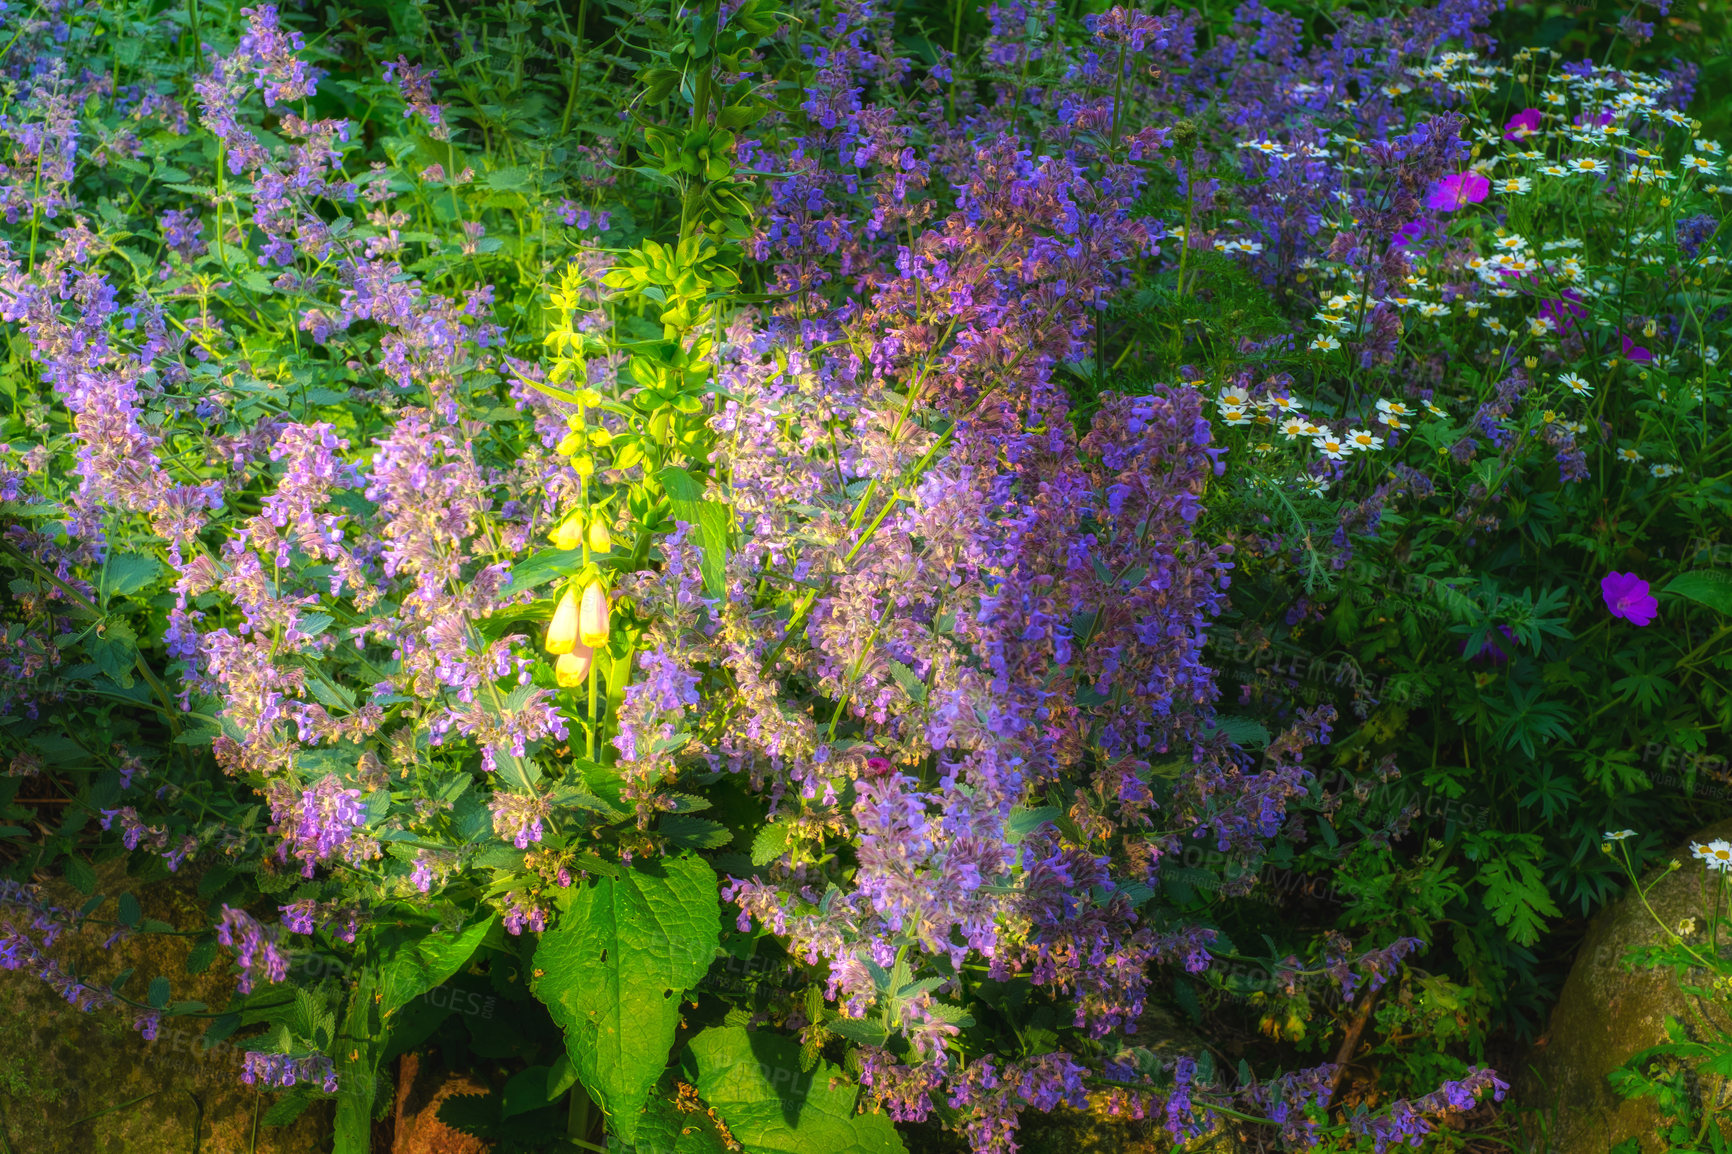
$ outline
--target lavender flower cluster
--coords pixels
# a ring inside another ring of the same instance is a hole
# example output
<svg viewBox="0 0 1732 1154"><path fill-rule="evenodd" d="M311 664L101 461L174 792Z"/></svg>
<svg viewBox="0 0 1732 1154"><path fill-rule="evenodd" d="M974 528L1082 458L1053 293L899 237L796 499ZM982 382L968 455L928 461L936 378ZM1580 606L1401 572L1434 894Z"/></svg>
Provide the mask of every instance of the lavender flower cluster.
<svg viewBox="0 0 1732 1154"><path fill-rule="evenodd" d="M276 7L251 8L232 48L211 52L185 99L69 76L37 25L5 63L32 93L5 122L0 198L13 229L0 247L0 309L40 375L44 450L0 455L0 495L53 510L5 529L4 542L37 576L0 651L0 710L37 711L79 614L115 603L105 572L127 558L160 561L157 634L101 676L160 690L160 713L212 752L209 779L153 781L102 812L126 849L181 863L225 856L298 888L274 925L225 902L214 928L244 994L289 978L293 934L354 944L377 907L484 906L513 934L547 930L576 874L625 867L676 842L664 823L719 779L741 786L781 838L750 867L733 857L722 891L737 933L775 935L823 986L825 1010L805 1027L884 1025L856 1054L870 1102L902 1121L954 1116L976 1151L1014 1153L1020 1113L1068 1105L1156 1119L1179 1141L1252 1111L1295 1142L1318 1140L1336 1076L1329 1067L1231 1086L1186 1058L1120 1053L1169 974L1203 975L1236 947L1219 923L1180 911L1165 892L1188 842L1205 843L1250 879L1311 784L1307 752L1329 741L1330 712L1302 713L1259 754L1228 740L1203 646L1228 602L1235 550L1198 529L1226 459L1195 376L1147 384L1105 362L1107 312L1139 278L1218 238L1169 232L1147 205L1170 196L1205 214L1220 196L1206 142L1167 126L1181 112L1279 146L1243 157L1252 241L1276 270L1310 257L1328 199L1345 189L1311 114L1362 91L1352 114L1386 201L1365 207L1363 241L1330 254L1384 290L1404 270L1388 245L1463 151L1453 117L1411 125L1380 85L1405 58L1451 39L1478 46L1487 1L1450 0L1399 19L1348 17L1331 45L1307 51L1295 23L1253 2L1238 10L1239 33L1200 48L1196 17L1109 9L1078 29L1045 0L991 6L975 84L960 84L951 52L918 66L900 53L890 6L842 0L790 6L799 106L774 111L732 142L735 168L767 175L744 255L767 293L715 307L713 333L673 354L716 384L700 406L704 450L687 458L724 530L632 503L631 408L652 377L623 340L579 369L577 404L557 399L526 335L527 297L487 278L566 279L555 359L610 330L609 209L549 197L507 264L488 243L521 172L493 171L476 197L432 70L399 57L379 86L450 163L358 165L367 136L345 118L306 119L328 75ZM87 140L77 109L103 97L190 156L209 141L205 187L152 217L159 257L144 279L75 176L81 150L144 157L139 138ZM1064 1048L1009 1058L964 1033L967 969L1062 1006ZM589 700L534 643L572 594L542 596L575 551L607 577L624 647L612 643L598 577L570 612ZM1505 1086L1480 1070L1353 1125L1383 1151ZM1313 971L1288 958L1289 981L1334 980L1346 1000L1383 984L1423 943L1330 941ZM248 1083L336 1087L331 1059L292 1048L246 1055ZM40 913L0 938L0 958L94 1000L46 957L58 922ZM1396 336L1393 311L1372 311L1365 363Z"/></svg>

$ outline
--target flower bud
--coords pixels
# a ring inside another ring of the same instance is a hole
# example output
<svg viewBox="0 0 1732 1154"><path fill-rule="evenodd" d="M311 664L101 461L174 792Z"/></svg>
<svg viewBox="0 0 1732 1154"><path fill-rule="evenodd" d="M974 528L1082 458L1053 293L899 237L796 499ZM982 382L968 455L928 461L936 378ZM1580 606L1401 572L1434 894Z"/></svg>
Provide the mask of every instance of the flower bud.
<svg viewBox="0 0 1732 1154"><path fill-rule="evenodd" d="M555 665L555 675L557 683L560 687L570 688L582 685L590 671L593 659L593 650L583 645L578 645L572 651L558 655Z"/></svg>
<svg viewBox="0 0 1732 1154"><path fill-rule="evenodd" d="M582 541L582 522L579 516L573 515L560 523L552 535L552 540L556 548L567 551L578 549Z"/></svg>
<svg viewBox="0 0 1732 1154"><path fill-rule="evenodd" d="M547 633L545 647L548 652L554 654L564 654L572 652L579 632L579 605L572 591L568 587L559 602Z"/></svg>
<svg viewBox="0 0 1732 1154"><path fill-rule="evenodd" d="M609 606L605 591L599 581L592 580L583 593L577 624L578 637L584 645L594 648L604 646L607 642L609 631Z"/></svg>
<svg viewBox="0 0 1732 1154"><path fill-rule="evenodd" d="M611 552L612 546L611 534L606 521L600 516L590 522L588 529L588 546L592 552L604 554Z"/></svg>

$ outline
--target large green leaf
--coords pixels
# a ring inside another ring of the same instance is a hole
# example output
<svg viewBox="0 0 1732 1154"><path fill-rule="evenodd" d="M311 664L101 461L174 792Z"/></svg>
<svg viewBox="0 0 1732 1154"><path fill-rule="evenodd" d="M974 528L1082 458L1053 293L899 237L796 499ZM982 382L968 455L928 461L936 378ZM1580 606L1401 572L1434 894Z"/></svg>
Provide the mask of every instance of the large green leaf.
<svg viewBox="0 0 1732 1154"><path fill-rule="evenodd" d="M890 1119L881 1113L855 1113L858 1087L835 1067L821 1061L809 1072L802 1070L800 1045L788 1039L739 1027L709 1028L689 1042L698 1065L698 1092L721 1116L730 1131L752 1154L904 1154L905 1148Z"/></svg>
<svg viewBox="0 0 1732 1154"><path fill-rule="evenodd" d="M683 521L692 527L700 553L700 565L706 591L711 598L722 598L724 591L724 573L732 514L726 505L704 498L701 484L682 468L670 466L661 470L658 476L671 502L671 515L675 521Z"/></svg>
<svg viewBox="0 0 1732 1154"><path fill-rule="evenodd" d="M597 878L577 890L554 930L544 933L534 956L535 992L565 1032L567 1049L581 1082L612 1118L612 1128L624 1141L633 1142L641 1110L664 1070L680 1017L681 995L702 978L714 959L720 932L718 885L714 872L702 859L686 856L660 859L657 873L637 868L617 879Z"/></svg>
<svg viewBox="0 0 1732 1154"><path fill-rule="evenodd" d="M1669 582L1664 591L1668 594L1682 596L1726 614L1732 614L1732 576L1712 570L1692 570L1680 574Z"/></svg>
<svg viewBox="0 0 1732 1154"><path fill-rule="evenodd" d="M379 1015L384 1019L417 997L445 983L465 965L480 946L493 924L496 915L490 915L456 934L433 933L413 942L405 941L390 952L381 969L379 980Z"/></svg>
<svg viewBox="0 0 1732 1154"><path fill-rule="evenodd" d="M651 1095L638 1121L634 1154L726 1154L727 1147L716 1130L714 1123L702 1111L684 1115L669 1101L667 1091L663 1089Z"/></svg>

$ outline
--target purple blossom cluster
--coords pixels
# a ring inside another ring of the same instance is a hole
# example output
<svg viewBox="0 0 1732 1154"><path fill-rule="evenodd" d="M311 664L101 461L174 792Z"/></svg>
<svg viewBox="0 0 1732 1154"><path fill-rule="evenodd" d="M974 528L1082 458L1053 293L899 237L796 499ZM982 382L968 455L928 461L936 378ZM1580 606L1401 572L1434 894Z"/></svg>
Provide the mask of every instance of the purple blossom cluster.
<svg viewBox="0 0 1732 1154"><path fill-rule="evenodd" d="M1453 0L1394 19L1347 15L1329 43L1308 47L1298 21L1251 1L1206 48L1196 16L1111 8L1074 27L1049 0L987 6L981 84L959 83L950 51L921 66L901 54L891 5L799 2L787 15L824 33L800 40L801 97L739 135L730 160L762 183L744 253L766 291L674 355L715 374L687 464L728 516L725 535L619 502L637 538L603 554L622 636L594 655L608 694L587 711L530 637L548 615L546 539L638 478L610 444L655 433L627 417L647 375L619 341L565 383L610 400L559 401L522 346L522 297L467 274L498 246L500 225L462 212L473 172L356 170L365 136L346 120L310 119L322 73L273 5L246 9L238 44L211 57L186 103L45 67L1 124L0 203L9 222L58 222L31 252L0 246L0 318L15 327L65 423L66 486L54 491L46 458L0 446L0 501L40 490L58 521L5 527L4 542L53 581L27 605L37 632L0 650L0 677L43 677L117 554L161 559L165 631L136 668L168 656L164 710L209 745L228 787L269 807L269 823L196 832L171 790L101 810L104 831L177 867L214 845L300 876L275 926L224 903L215 936L236 955L240 993L287 979L292 933L356 943L381 903L470 893L473 869L498 869L485 893L511 935L544 931L583 854L659 851L681 790L732 774L788 835L771 859L724 881L738 930L777 935L846 1019L884 1021L897 1041L859 1050L871 1102L903 1122L954 1116L975 1150L1014 1154L1020 1114L1107 1099L1114 1113L1158 1119L1178 1143L1208 1133L1231 1111L1257 1111L1299 1141L1333 1091L1331 1067L1229 1088L1188 1057L1139 1064L1113 1055L1172 978L1207 975L1233 946L1220 925L1178 909L1172 875L1188 844L1213 846L1244 891L1310 785L1309 750L1329 741L1332 710L1300 712L1258 757L1223 734L1205 642L1227 606L1236 552L1200 528L1226 462L1193 369L1145 383L1108 360L1106 318L1140 277L1228 240L1202 223L1169 233L1147 204L1171 193L1201 222L1226 198L1196 124L1150 124L1149 108L1182 112L1241 138L1242 247L1271 280L1325 254L1383 298L1476 195L1455 110L1410 124L1385 84L1408 56L1452 38L1476 45L1490 0ZM76 198L79 158L135 159L137 133L189 134L195 113L224 189L150 215L165 260L141 280ZM1066 1049L1011 1058L977 1049L960 1024L968 969L1063 1006ZM78 1006L104 1002L46 955L64 921L4 889L0 965L39 972ZM1423 944L1406 936L1372 948L1331 937L1318 970L1283 961L1284 982L1333 981L1347 1002L1386 983ZM1505 1088L1489 1071L1354 1124L1380 1151ZM582 725L637 828L607 832L565 819L557 787L580 781L570 737ZM574 260L575 345L608 344L610 256L597 247ZM454 134L433 71L400 56L382 75L435 141ZM248 1052L248 1084L337 1088L328 1056ZM1337 563L1396 497L1430 483L1411 469L1340 512ZM1474 436L1501 450L1531 378L1513 365L1474 421ZM287 351L263 349L247 309L209 307L211 280L273 299ZM1350 100L1364 180L1344 183L1319 113ZM561 196L530 210L594 240L627 214ZM1403 328L1387 300L1367 309L1360 369L1389 365ZM134 132L88 141L77 109L106 93ZM1325 243L1325 215L1366 190L1358 230ZM1283 397L1292 378L1244 373L1231 386ZM513 260L534 279L554 266L521 238ZM425 189L459 209L427 235ZM1679 243L1710 244L1711 224L1682 221ZM603 464L559 448L577 431ZM1575 442L1558 434L1559 464L1578 469Z"/></svg>
<svg viewBox="0 0 1732 1154"><path fill-rule="evenodd" d="M241 909L224 906L216 931L217 942L235 951L237 964L240 969L237 985L242 994L250 992L260 977L271 983L281 982L288 976L289 956L280 943L280 936L276 927L267 927Z"/></svg>
<svg viewBox="0 0 1732 1154"><path fill-rule="evenodd" d="M245 1084L284 1089L291 1088L300 1083L317 1084L325 1094L336 1094L339 1088L339 1081L332 1059L320 1054L296 1056L249 1051L244 1054L241 1079Z"/></svg>

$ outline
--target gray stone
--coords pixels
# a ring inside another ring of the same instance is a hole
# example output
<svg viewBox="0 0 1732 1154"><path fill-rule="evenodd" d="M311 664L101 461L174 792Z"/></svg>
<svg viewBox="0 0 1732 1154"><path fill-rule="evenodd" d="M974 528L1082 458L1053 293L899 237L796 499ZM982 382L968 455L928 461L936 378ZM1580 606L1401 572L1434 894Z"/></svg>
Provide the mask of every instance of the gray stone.
<svg viewBox="0 0 1732 1154"><path fill-rule="evenodd" d="M1636 1053L1666 1041L1665 1022L1669 1015L1683 1023L1693 1039L1708 1040L1718 1028L1732 1029L1725 999L1718 1006L1683 991L1679 985L1708 986L1712 975L1696 969L1681 979L1668 970L1632 968L1625 960L1633 948L1662 944L1667 939L1661 924L1677 929L1686 919L1696 919L1692 944L1706 945L1705 916L1713 907L1715 883L1685 845L1672 852L1683 868L1667 874L1665 863L1644 878L1645 899L1632 890L1593 918L1551 1018L1550 1027L1516 1081L1515 1106L1533 1150L1551 1154L1602 1154L1629 1138L1637 1139L1644 1153L1666 1149L1657 1132L1662 1119L1650 1099L1625 1100L1608 1080L1608 1075ZM1732 1140L1732 1097L1723 1078L1706 1077L1692 1082L1697 1107L1719 1113L1724 1136ZM1703 829L1692 841L1732 838L1732 820Z"/></svg>

